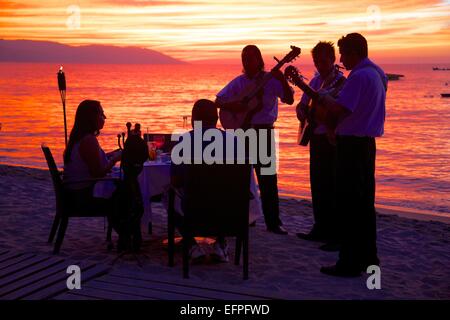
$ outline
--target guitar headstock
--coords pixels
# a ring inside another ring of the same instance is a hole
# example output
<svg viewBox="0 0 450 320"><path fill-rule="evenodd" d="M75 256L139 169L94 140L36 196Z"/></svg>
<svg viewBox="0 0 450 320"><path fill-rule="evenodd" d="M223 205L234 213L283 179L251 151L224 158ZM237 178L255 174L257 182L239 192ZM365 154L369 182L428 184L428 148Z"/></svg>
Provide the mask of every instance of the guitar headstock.
<svg viewBox="0 0 450 320"><path fill-rule="evenodd" d="M288 66L287 66L284 72L284 74L287 80L291 82L292 84L296 85L300 82L303 81L304 78L295 66L291 65L290 65Z"/></svg>
<svg viewBox="0 0 450 320"><path fill-rule="evenodd" d="M301 53L301 49L295 46L291 46L291 50L284 58L280 60L275 57L273 58L277 61L277 65L273 68L274 70L277 69L281 68L284 64L294 61L300 54Z"/></svg>
<svg viewBox="0 0 450 320"><path fill-rule="evenodd" d="M286 63L292 62L293 61L300 55L301 51L301 49L295 46L290 46L291 50L285 57L281 60L283 64Z"/></svg>

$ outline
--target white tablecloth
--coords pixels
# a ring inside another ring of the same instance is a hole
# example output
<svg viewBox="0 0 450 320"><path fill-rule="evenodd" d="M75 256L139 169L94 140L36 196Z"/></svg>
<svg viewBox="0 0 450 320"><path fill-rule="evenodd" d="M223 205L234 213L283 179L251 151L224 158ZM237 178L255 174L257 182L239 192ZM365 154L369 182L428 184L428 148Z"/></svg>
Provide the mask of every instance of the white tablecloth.
<svg viewBox="0 0 450 320"><path fill-rule="evenodd" d="M156 195L164 194L168 191L170 184L170 162L168 163L152 161L145 162L142 171L138 178L144 205L144 214L141 221L141 224L146 227L152 221L151 198ZM258 192L254 172L252 172L251 179L250 188L254 198L250 201L249 216L249 223L253 222L258 218L262 216L262 210L261 201ZM110 181L101 181L96 183L94 190L94 197L110 198L115 188L114 183Z"/></svg>
<svg viewBox="0 0 450 320"><path fill-rule="evenodd" d="M157 162L153 161L146 161L142 171L138 178L139 183L144 204L144 214L142 218L141 223L146 226L152 221L151 200L150 200L152 196L163 194L167 191L170 185L170 163Z"/></svg>
<svg viewBox="0 0 450 320"><path fill-rule="evenodd" d="M138 178L140 184L142 196L144 200L144 215L142 219L142 224L147 225L152 219L151 203L150 198L153 196L165 193L169 189L170 183L170 163L154 162L149 162L149 161L144 164L144 168L139 177ZM258 193L254 174L252 172L251 179L251 183L250 185L251 191L254 197L250 202L249 215L249 222L252 223L258 218L262 216L262 207L260 198Z"/></svg>

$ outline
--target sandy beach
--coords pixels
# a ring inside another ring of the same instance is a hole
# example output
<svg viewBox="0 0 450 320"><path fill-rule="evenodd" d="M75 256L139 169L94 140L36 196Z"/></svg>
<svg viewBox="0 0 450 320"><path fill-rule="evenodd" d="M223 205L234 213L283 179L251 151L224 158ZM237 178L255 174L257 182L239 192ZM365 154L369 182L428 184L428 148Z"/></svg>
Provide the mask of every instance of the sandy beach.
<svg viewBox="0 0 450 320"><path fill-rule="evenodd" d="M313 222L311 204L308 200L281 199L281 216L289 235L283 236L268 233L261 218L250 230L250 280L242 281L242 268L230 263L218 265L208 262L190 267L191 278L187 281L215 286L239 284L242 288L256 290L281 298L290 299L450 299L450 225L441 221L430 221L401 217L392 213L378 215L378 246L381 263L381 290L368 290L366 286L367 275L351 279L338 279L321 274L319 270L322 265L334 264L338 253L329 253L318 250L320 244L299 240L294 233L309 230ZM24 252L51 254L53 245L47 244L47 238L54 215L55 206L53 188L48 171L37 169L0 165L0 248ZM111 268L132 272L142 272L182 280L181 269L181 253L176 253L174 269L167 266L167 253L163 241L166 237L166 213L161 204L157 203L153 205L153 235L145 235L141 259L144 265L140 268L133 258L126 257L117 261ZM104 218L75 218L70 220L60 255L69 258L95 261L99 263L110 264L117 256L116 251L108 251L105 241ZM230 248L234 248L234 241L230 240Z"/></svg>

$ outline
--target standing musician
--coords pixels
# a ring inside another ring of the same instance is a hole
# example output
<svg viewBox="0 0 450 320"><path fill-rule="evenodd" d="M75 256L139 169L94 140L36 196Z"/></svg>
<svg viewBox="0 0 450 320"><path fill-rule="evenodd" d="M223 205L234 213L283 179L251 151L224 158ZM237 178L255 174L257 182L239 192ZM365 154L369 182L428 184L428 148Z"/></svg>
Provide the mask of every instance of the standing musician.
<svg viewBox="0 0 450 320"><path fill-rule="evenodd" d="M324 114L325 123L329 129L334 131L336 136L336 209L339 219L337 224L339 232L340 248L339 259L335 265L321 268L321 272L329 275L347 277L358 276L370 266L379 265L380 261L377 254L376 238L375 185L375 165L376 147L375 138L383 135L386 110L387 77L383 70L368 58L368 48L367 41L360 33L352 33L341 38L338 42L339 51L341 56L340 60L347 70L351 71L337 99L330 94L314 90L304 82L292 66L288 66L285 71L285 75L313 99L317 101L317 114Z"/></svg>
<svg viewBox="0 0 450 320"><path fill-rule="evenodd" d="M383 135L384 131L387 78L383 70L368 58L368 47L366 39L359 33L351 33L340 39L338 45L341 56L341 61L347 70L351 70L348 78L337 99L327 95L321 95L318 99L321 104L326 106L328 123L336 123L337 159L336 173L337 177L337 209L339 213L341 238L341 247L338 261L335 265L321 268L321 272L329 275L346 277L357 276L366 271L368 266L380 264L377 254L376 235L375 188L375 163L376 147L375 138Z"/></svg>
<svg viewBox="0 0 450 320"><path fill-rule="evenodd" d="M256 129L259 149L260 139L266 139L267 147L269 155L274 155L275 138L273 135L274 124L277 118L278 112L278 97L285 103L290 104L294 103L293 92L280 70L272 71L272 77L264 86L257 96L259 106L256 111L244 125L244 129L251 128ZM217 95L216 105L220 108L232 110L241 110L246 107L243 102L232 102L234 98L247 88L250 84L259 82L265 75L263 58L258 47L254 45L247 45L242 51L242 56L243 74L237 77L224 87ZM287 234L287 231L281 227L282 223L279 217L279 204L277 180L277 174L261 174L261 168L265 166L258 157L258 163L254 165L258 181L262 203L264 217L268 231L278 234ZM261 135L261 130L267 130L267 135Z"/></svg>
<svg viewBox="0 0 450 320"><path fill-rule="evenodd" d="M297 106L297 117L302 124L301 128L305 130L309 130L309 133L304 133L302 146L310 142L310 180L314 220L314 225L312 229L309 233L298 233L297 236L302 239L313 241L326 241L329 243L320 248L326 250L331 250L335 247L337 242L336 225L335 221L336 217L335 206L335 145L333 133L327 130L325 124L321 123L320 114L316 110L317 101L313 101L305 92ZM312 89L323 93L327 93L336 98L345 83L345 78L343 74L335 64L336 59L334 46L332 42L319 42L312 50L312 56L317 73L309 84ZM308 128L304 128L307 124Z"/></svg>

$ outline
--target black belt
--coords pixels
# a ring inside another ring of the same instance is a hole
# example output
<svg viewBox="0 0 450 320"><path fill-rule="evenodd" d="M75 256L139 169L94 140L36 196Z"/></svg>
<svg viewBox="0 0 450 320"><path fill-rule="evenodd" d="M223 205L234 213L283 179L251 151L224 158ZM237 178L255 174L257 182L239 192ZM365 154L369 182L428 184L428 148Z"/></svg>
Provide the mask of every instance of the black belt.
<svg viewBox="0 0 450 320"><path fill-rule="evenodd" d="M375 139L374 137L368 136L360 136L342 135L337 135L336 138L337 140L344 141L361 141Z"/></svg>

